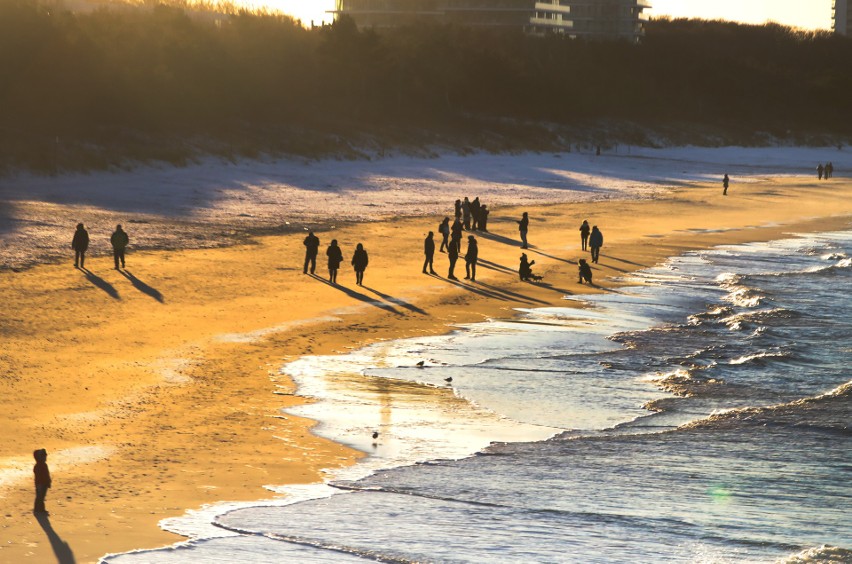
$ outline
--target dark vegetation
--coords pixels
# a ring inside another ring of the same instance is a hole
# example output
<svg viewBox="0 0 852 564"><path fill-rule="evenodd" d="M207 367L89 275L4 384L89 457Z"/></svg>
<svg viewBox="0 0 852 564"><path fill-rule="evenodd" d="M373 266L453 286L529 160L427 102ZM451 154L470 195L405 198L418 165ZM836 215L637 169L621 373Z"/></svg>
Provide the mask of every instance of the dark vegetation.
<svg viewBox="0 0 852 564"><path fill-rule="evenodd" d="M153 3L76 13L32 0L1 0L0 5L0 170L23 169L46 171L103 168L155 160L180 164L204 154L232 157L288 154L350 157L392 149L429 151L426 146L499 151L564 149L578 143L691 143L832 142L852 135L852 40L825 32L802 32L778 25L750 26L715 21L661 20L650 22L643 43L577 41L479 29L420 25L383 32L359 31L346 19L329 27L306 30L284 16L231 9L227 12Z"/></svg>

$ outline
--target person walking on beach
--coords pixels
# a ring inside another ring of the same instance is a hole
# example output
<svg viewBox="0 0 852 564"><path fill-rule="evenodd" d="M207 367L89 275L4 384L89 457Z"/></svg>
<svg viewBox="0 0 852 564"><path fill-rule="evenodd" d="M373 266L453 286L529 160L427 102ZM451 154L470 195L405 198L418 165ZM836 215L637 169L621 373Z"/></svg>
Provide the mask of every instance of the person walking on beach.
<svg viewBox="0 0 852 564"><path fill-rule="evenodd" d="M829 161L825 166L824 173L825 179L829 179L833 177L833 166L832 162Z"/></svg>
<svg viewBox="0 0 852 564"><path fill-rule="evenodd" d="M483 232L487 232L487 219L490 212L487 208L487 204L482 204L480 208L479 230Z"/></svg>
<svg viewBox="0 0 852 564"><path fill-rule="evenodd" d="M465 279L469 279L473 282L475 281L477 260L478 260L478 245L475 237L471 235L468 238L469 241L467 250L465 255L466 271Z"/></svg>
<svg viewBox="0 0 852 564"><path fill-rule="evenodd" d="M578 283L583 284L584 280L591 285L592 283L592 271L590 266L585 259L580 259L578 262L579 278Z"/></svg>
<svg viewBox="0 0 852 564"><path fill-rule="evenodd" d="M470 205L471 217L471 228L475 231L479 229L480 217L481 206L480 202L479 197L475 197Z"/></svg>
<svg viewBox="0 0 852 564"><path fill-rule="evenodd" d="M316 266L316 260L320 244L320 240L314 235L313 231L309 231L308 234L303 243L306 248L306 252L303 269L303 274L307 274L310 266L310 273L314 275Z"/></svg>
<svg viewBox="0 0 852 564"><path fill-rule="evenodd" d="M78 223L75 233L72 240L71 246L75 251L75 261L74 266L84 270L85 254L89 244L89 235L83 223Z"/></svg>
<svg viewBox="0 0 852 564"><path fill-rule="evenodd" d="M453 224L451 228L451 237L450 246L456 246L456 255L460 254L460 250L463 228L461 221L457 218Z"/></svg>
<svg viewBox="0 0 852 564"><path fill-rule="evenodd" d="M526 249L528 248L527 236L528 228L529 223L528 212L523 212L522 219L517 221L519 225L519 231L522 244L521 248Z"/></svg>
<svg viewBox="0 0 852 564"><path fill-rule="evenodd" d="M336 284L337 275L340 265L343 261L343 255L336 239L331 241L326 253L328 258L329 281L333 284Z"/></svg>
<svg viewBox="0 0 852 564"><path fill-rule="evenodd" d="M368 255L362 244L358 243L352 258L351 263L356 274L356 285L363 285L363 280L364 272L368 264Z"/></svg>
<svg viewBox="0 0 852 564"><path fill-rule="evenodd" d="M51 486L52 482L48 466L46 462L47 458L47 451L44 449L39 449L32 452L36 463L33 468L36 493L33 512L37 514L46 514L45 499L47 491Z"/></svg>
<svg viewBox="0 0 852 564"><path fill-rule="evenodd" d="M588 247L588 242L590 231L590 227L587 220L584 220L581 225L579 229L581 237L581 250L586 251Z"/></svg>
<svg viewBox="0 0 852 564"><path fill-rule="evenodd" d="M822 181L823 177L824 168L822 164L823 163L819 163L817 167L818 179Z"/></svg>
<svg viewBox="0 0 852 564"><path fill-rule="evenodd" d="M442 235L442 240L439 251L444 253L448 246L448 241L450 232L449 217L445 217L441 223L438 228L438 232Z"/></svg>
<svg viewBox="0 0 852 564"><path fill-rule="evenodd" d="M422 270L423 274L427 274L427 265L429 270L428 274L436 274L433 267L433 261L435 249L434 237L434 233L430 231L424 241L424 251L425 259Z"/></svg>
<svg viewBox="0 0 852 564"><path fill-rule="evenodd" d="M464 197L462 204L463 225L465 230L468 231L471 229L471 204L468 197Z"/></svg>
<svg viewBox="0 0 852 564"><path fill-rule="evenodd" d="M459 280L454 274L454 270L459 254L458 250L458 246L453 241L448 248L449 269L447 278L451 280Z"/></svg>
<svg viewBox="0 0 852 564"><path fill-rule="evenodd" d="M519 271L519 276L521 281L528 281L532 275L531 267L535 264L534 260L530 262L526 254L522 252L520 259Z"/></svg>
<svg viewBox="0 0 852 564"><path fill-rule="evenodd" d="M599 230L597 226L593 226L589 239L589 244L591 253L592 263L598 263L599 253L601 248L603 244L603 235Z"/></svg>
<svg viewBox="0 0 852 564"><path fill-rule="evenodd" d="M723 178L723 195L727 195L727 191L729 186L729 177L726 173Z"/></svg>
<svg viewBox="0 0 852 564"><path fill-rule="evenodd" d="M126 248L129 243L129 238L126 232L122 230L122 225L118 224L110 239L113 250L115 270L119 270L119 262L122 268L125 268L125 252Z"/></svg>

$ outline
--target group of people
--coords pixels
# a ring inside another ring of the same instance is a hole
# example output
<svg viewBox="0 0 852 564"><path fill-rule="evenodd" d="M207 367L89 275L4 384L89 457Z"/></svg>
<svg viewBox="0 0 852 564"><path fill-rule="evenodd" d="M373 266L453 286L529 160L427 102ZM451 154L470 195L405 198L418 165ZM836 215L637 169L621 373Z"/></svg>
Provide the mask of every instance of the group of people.
<svg viewBox="0 0 852 564"><path fill-rule="evenodd" d="M453 233L453 239L447 244L446 235L439 251L446 249L449 262L449 266L447 278L451 280L458 280L454 273L455 266L461 253L461 231L456 229ZM468 244L465 255L466 279L475 281L478 258L478 243L474 235L468 235ZM437 275L434 269L434 255L435 251L434 232L430 230L424 240L424 252L425 258L422 270L423 274ZM439 226L439 231L449 219L445 219Z"/></svg>
<svg viewBox="0 0 852 564"><path fill-rule="evenodd" d="M490 211L485 204L480 203L479 197L475 197L471 202L467 196L463 200L457 199L454 204L456 221L461 221L464 230L469 231L482 231L487 232L487 221Z"/></svg>
<svg viewBox="0 0 852 564"><path fill-rule="evenodd" d="M819 180L828 179L833 177L833 164L829 160L823 167L823 163L819 163L817 167L818 178Z"/></svg>
<svg viewBox="0 0 852 564"><path fill-rule="evenodd" d="M317 257L320 245L320 239L310 230L303 242L306 249L305 259L303 269L303 274L315 274ZM336 239L333 239L326 250L327 262L330 283L336 284L339 269L344 259L342 251ZM351 263L356 274L356 285L363 285L364 274L369 262L369 256L362 243L358 243L351 259Z"/></svg>
<svg viewBox="0 0 852 564"><path fill-rule="evenodd" d="M74 264L75 268L85 269L85 257L90 241L89 235L83 223L78 223L75 233L72 239L71 247L75 252L75 259ZM123 229L121 224L118 224L110 239L113 250L115 269L125 268L125 255L127 247L129 243L129 236Z"/></svg>

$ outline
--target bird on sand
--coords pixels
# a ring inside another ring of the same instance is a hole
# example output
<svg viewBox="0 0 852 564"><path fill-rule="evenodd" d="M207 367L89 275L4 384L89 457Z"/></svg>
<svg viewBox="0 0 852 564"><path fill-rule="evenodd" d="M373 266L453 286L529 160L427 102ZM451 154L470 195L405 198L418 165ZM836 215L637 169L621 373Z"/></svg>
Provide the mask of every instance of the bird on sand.
<svg viewBox="0 0 852 564"><path fill-rule="evenodd" d="M374 431L372 434L372 438L375 439L377 439L379 435L379 433L378 431Z"/></svg>
<svg viewBox="0 0 852 564"><path fill-rule="evenodd" d="M453 379L451 376L444 379L444 380L449 383L453 381Z"/></svg>
<svg viewBox="0 0 852 564"><path fill-rule="evenodd" d="M425 364L425 361L421 360L416 365L421 368L423 368Z"/></svg>

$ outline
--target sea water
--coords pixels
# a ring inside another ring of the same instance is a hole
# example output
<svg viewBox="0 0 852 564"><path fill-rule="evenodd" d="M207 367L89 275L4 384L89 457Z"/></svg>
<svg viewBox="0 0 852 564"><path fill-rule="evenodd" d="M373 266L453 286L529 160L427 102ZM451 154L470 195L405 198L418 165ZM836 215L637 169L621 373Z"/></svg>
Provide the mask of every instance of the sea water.
<svg viewBox="0 0 852 564"><path fill-rule="evenodd" d="M284 502L232 510L214 517L214 530L180 547L111 557L109 562L238 561L269 562L742 562L852 562L852 431L852 380L848 368L852 350L852 232L833 232L687 253L635 274L629 287L582 299L589 306L521 310L518 318L459 327L449 335L381 343L344 355L303 358L285 367L303 394L319 400L296 411L319 421L318 433L368 452L365 461L331 476L330 484ZM191 533L192 525L176 520L171 529Z"/></svg>

